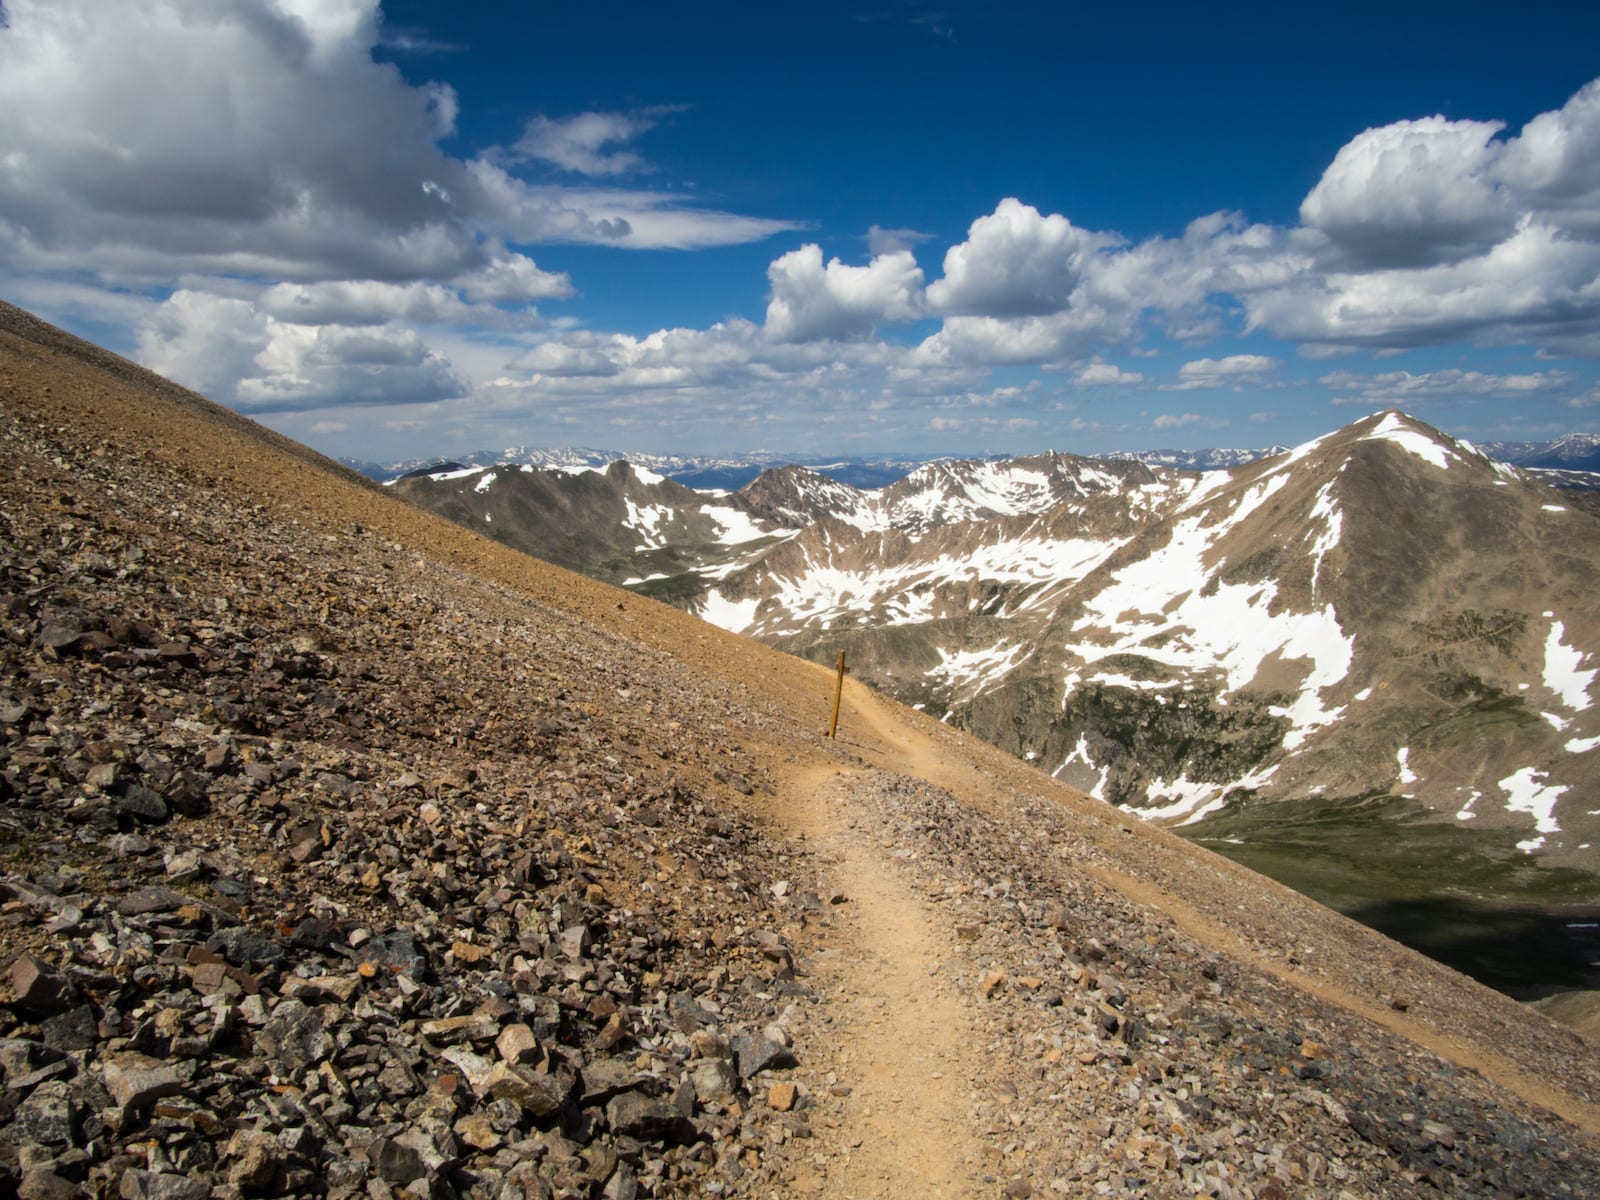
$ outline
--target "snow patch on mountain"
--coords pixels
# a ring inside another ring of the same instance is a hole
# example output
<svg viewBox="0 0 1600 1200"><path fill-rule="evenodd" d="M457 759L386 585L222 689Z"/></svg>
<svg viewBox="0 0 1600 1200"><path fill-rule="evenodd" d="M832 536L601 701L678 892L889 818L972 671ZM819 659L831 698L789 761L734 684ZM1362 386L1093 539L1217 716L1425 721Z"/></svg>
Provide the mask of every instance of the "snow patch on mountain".
<svg viewBox="0 0 1600 1200"><path fill-rule="evenodd" d="M1506 794L1508 811L1528 813L1534 817L1536 832L1541 836L1518 843L1518 848L1529 853L1544 846L1545 835L1560 832L1560 827L1555 819L1554 812L1557 800L1569 790L1566 786L1549 784L1547 775L1533 767L1526 767L1499 781L1499 785Z"/></svg>
<svg viewBox="0 0 1600 1200"><path fill-rule="evenodd" d="M726 546L740 545L775 536L774 531L744 512L731 506L720 506L708 505L702 510L716 525L720 531L717 541Z"/></svg>
<svg viewBox="0 0 1600 1200"><path fill-rule="evenodd" d="M1366 436L1366 440L1385 440L1400 446L1408 452L1439 469L1448 469L1453 456L1444 446L1410 425L1406 418L1395 412L1389 412Z"/></svg>
<svg viewBox="0 0 1600 1200"><path fill-rule="evenodd" d="M1255 789L1265 785L1279 769L1275 764L1249 773L1239 779L1225 783L1189 780L1186 772L1172 780L1157 780L1150 783L1147 794L1152 804L1135 808L1127 805L1119 806L1149 821L1182 826L1196 823L1222 808L1236 789Z"/></svg>
<svg viewBox="0 0 1600 1200"><path fill-rule="evenodd" d="M1280 471L1289 469L1300 462L1304 461L1339 436L1340 430L1331 432L1301 444L1288 452L1282 463L1278 464L1276 469Z"/></svg>
<svg viewBox="0 0 1600 1200"><path fill-rule="evenodd" d="M886 515L892 525L918 524L923 525L946 524L983 517L1019 515L1038 511L1054 501L1048 477L1041 471L993 463L974 463L957 479L951 477L951 467L941 463L915 470L904 483L914 489L909 495L896 498Z"/></svg>
<svg viewBox="0 0 1600 1200"><path fill-rule="evenodd" d="M927 673L948 686L959 699L968 700L997 686L1003 678L1018 666L1029 653L1030 647L1025 643L1008 647L1003 645L977 650L940 650L941 662Z"/></svg>
<svg viewBox="0 0 1600 1200"><path fill-rule="evenodd" d="M1406 785L1418 782L1418 777L1409 765L1409 747L1402 747L1397 751L1398 771L1398 779L1401 784Z"/></svg>
<svg viewBox="0 0 1600 1200"><path fill-rule="evenodd" d="M1327 554L1339 544L1342 528L1342 515L1333 496L1335 481L1329 481L1318 492L1311 511L1312 521L1321 520L1324 529L1313 538L1310 550L1313 557L1312 594L1315 598L1320 579L1323 562Z"/></svg>
<svg viewBox="0 0 1600 1200"><path fill-rule="evenodd" d="M719 591L711 591L702 599L698 614L701 618L714 625L736 633L746 631L754 621L756 611L760 601L754 597L736 601L729 600Z"/></svg>
<svg viewBox="0 0 1600 1200"><path fill-rule="evenodd" d="M446 482L466 478L479 472L482 467L465 467L429 474L427 478L436 482Z"/></svg>
<svg viewBox="0 0 1600 1200"><path fill-rule="evenodd" d="M1588 693L1600 669L1581 670L1581 665L1585 656L1581 650L1561 644L1566 630L1562 622L1553 620L1546 640L1543 679L1546 687L1560 696L1567 708L1576 711L1586 709L1590 702ZM1546 612L1545 617L1553 618L1554 614Z"/></svg>
<svg viewBox="0 0 1600 1200"><path fill-rule="evenodd" d="M624 497L627 514L624 524L641 538L640 549L653 549L666 546L668 538L662 526L675 516L673 509L662 505L639 505L633 499Z"/></svg>
<svg viewBox="0 0 1600 1200"><path fill-rule="evenodd" d="M1286 485L1290 476L1281 468L1233 499L1227 515L1218 521L1211 505L1201 512L1192 495L1184 510L1192 514L1174 525L1167 545L1115 573L1112 583L1087 600L1073 631L1090 635L1068 649L1086 664L1115 655L1136 655L1199 678L1220 672L1230 693L1250 685L1268 659L1308 663L1294 703L1270 711L1291 722L1283 748L1296 750L1313 730L1333 723L1345 710L1326 705L1322 693L1345 679L1353 657L1354 641L1343 633L1332 606L1307 612L1273 611L1278 589L1275 581L1229 584L1214 578L1207 558L1226 536ZM1194 491L1217 492L1226 482L1225 476L1209 476ZM1067 674L1066 695L1089 675L1080 671Z"/></svg>

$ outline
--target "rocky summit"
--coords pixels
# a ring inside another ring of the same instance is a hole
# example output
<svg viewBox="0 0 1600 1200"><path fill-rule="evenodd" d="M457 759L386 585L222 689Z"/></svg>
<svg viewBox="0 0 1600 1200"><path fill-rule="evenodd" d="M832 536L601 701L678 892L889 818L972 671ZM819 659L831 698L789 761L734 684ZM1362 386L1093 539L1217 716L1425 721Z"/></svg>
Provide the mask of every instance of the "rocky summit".
<svg viewBox="0 0 1600 1200"><path fill-rule="evenodd" d="M832 697L828 673L654 602L577 577L418 510L360 477L134 366L6 307L0 308L0 634L0 1194L24 1197L525 1197L1564 1196L1600 1195L1600 1058L1581 1036L1209 852L1083 796L993 748L849 682L838 739L822 738Z"/></svg>

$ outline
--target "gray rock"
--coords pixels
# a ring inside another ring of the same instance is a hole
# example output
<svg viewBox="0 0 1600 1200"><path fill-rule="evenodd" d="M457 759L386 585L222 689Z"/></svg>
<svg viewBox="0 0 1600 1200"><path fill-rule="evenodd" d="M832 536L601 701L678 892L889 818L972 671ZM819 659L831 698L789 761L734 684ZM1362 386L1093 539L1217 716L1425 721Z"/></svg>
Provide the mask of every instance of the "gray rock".
<svg viewBox="0 0 1600 1200"><path fill-rule="evenodd" d="M717 768L714 773L714 777L742 795L748 796L753 794L754 788L748 777L726 768Z"/></svg>
<svg viewBox="0 0 1600 1200"><path fill-rule="evenodd" d="M559 944L561 952L574 961L580 960L586 956L592 944L591 932L586 925L580 924L565 929L560 933Z"/></svg>
<svg viewBox="0 0 1600 1200"><path fill-rule="evenodd" d="M632 1169L627 1163L619 1163L617 1167L606 1184L603 1194L604 1200L636 1200L640 1193L637 1178Z"/></svg>
<svg viewBox="0 0 1600 1200"><path fill-rule="evenodd" d="M790 1049L776 1041L763 1035L733 1037L731 1043L740 1076L747 1079L765 1069L794 1067L797 1063Z"/></svg>
<svg viewBox="0 0 1600 1200"><path fill-rule="evenodd" d="M613 1097L606 1106L607 1120L613 1133L646 1140L667 1137L677 1129L681 1118L677 1111L668 1104L635 1091L628 1091Z"/></svg>
<svg viewBox="0 0 1600 1200"><path fill-rule="evenodd" d="M296 999L288 999L280 1002L255 1037L257 1050L271 1059L287 1075L298 1076L308 1068L326 1059L333 1050L335 1042L324 1026L320 1013Z"/></svg>
<svg viewBox="0 0 1600 1200"><path fill-rule="evenodd" d="M164 867L167 878L176 883L188 883L201 878L205 872L200 852L193 849L171 853L165 858Z"/></svg>
<svg viewBox="0 0 1600 1200"><path fill-rule="evenodd" d="M28 1168L24 1173L16 1191L17 1200L76 1200L91 1194L78 1184L58 1174L51 1167L41 1167Z"/></svg>
<svg viewBox="0 0 1600 1200"><path fill-rule="evenodd" d="M16 1090L22 1087L20 1080L54 1064L60 1064L63 1059L62 1053L46 1044L29 1039L17 1038L0 1038L0 1072L8 1089Z"/></svg>
<svg viewBox="0 0 1600 1200"><path fill-rule="evenodd" d="M218 932L206 942L206 948L226 958L230 963L248 970L282 962L286 953L282 944L269 936L242 926L234 926Z"/></svg>
<svg viewBox="0 0 1600 1200"><path fill-rule="evenodd" d="M150 886L137 889L121 897L118 902L118 911L124 915L133 916L169 913L194 902L192 898L166 887Z"/></svg>
<svg viewBox="0 0 1600 1200"><path fill-rule="evenodd" d="M648 1080L649 1076L642 1075L625 1061L615 1058L599 1058L585 1065L581 1072L582 1091L582 1103L586 1106L604 1101L617 1093L640 1085Z"/></svg>
<svg viewBox="0 0 1600 1200"><path fill-rule="evenodd" d="M734 1098L737 1092L738 1077L732 1063L725 1059L713 1058L700 1061L691 1066L690 1077L697 1099L702 1103L725 1103Z"/></svg>
<svg viewBox="0 0 1600 1200"><path fill-rule="evenodd" d="M675 1027L682 1033L691 1034L701 1027L713 1023L715 1018L689 994L679 992L673 995L669 1002L669 1009Z"/></svg>
<svg viewBox="0 0 1600 1200"><path fill-rule="evenodd" d="M122 1177L120 1194L123 1200L211 1200L211 1187L200 1179L172 1173L133 1169L125 1172Z"/></svg>
<svg viewBox="0 0 1600 1200"><path fill-rule="evenodd" d="M518 1068L498 1061L490 1069L483 1092L490 1099L507 1099L517 1104L536 1118L548 1117L561 1109L570 1089L559 1078Z"/></svg>
<svg viewBox="0 0 1600 1200"><path fill-rule="evenodd" d="M386 1137L379 1137L369 1145L367 1152L374 1174L387 1183L402 1187L427 1176L427 1170L422 1157L416 1149Z"/></svg>
<svg viewBox="0 0 1600 1200"><path fill-rule="evenodd" d="M118 809L148 824L159 824L168 820L170 812L167 802L159 793L139 784L129 784L116 799Z"/></svg>
<svg viewBox="0 0 1600 1200"><path fill-rule="evenodd" d="M88 1050L94 1046L98 1037L98 1023L93 1008L87 1005L82 1005L52 1017L42 1023L41 1030L44 1042L54 1049L62 1051L77 1051Z"/></svg>
<svg viewBox="0 0 1600 1200"><path fill-rule="evenodd" d="M27 1143L53 1147L74 1145L78 1135L79 1114L69 1085L60 1081L47 1081L34 1088L31 1094L17 1107L12 1124L12 1137Z"/></svg>

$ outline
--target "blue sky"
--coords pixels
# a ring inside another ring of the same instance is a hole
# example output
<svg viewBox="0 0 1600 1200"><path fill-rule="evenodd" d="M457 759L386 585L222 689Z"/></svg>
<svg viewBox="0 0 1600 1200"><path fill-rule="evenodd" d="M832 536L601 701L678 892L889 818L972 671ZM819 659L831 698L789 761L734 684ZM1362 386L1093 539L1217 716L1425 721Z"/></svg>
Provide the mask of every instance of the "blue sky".
<svg viewBox="0 0 1600 1200"><path fill-rule="evenodd" d="M380 461L517 444L571 444L666 452L963 453L1294 443L1390 405L1469 438L1534 439L1600 425L1600 5L1571 4L1266 6L845 3L586 6L343 0L0 0L0 293L324 451Z"/></svg>

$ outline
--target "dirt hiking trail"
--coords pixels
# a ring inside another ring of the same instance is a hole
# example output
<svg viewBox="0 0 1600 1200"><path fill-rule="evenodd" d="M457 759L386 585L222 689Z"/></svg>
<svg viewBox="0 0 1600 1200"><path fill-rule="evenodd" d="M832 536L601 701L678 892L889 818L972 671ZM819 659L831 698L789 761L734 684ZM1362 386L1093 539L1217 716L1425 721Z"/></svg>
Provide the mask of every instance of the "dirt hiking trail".
<svg viewBox="0 0 1600 1200"><path fill-rule="evenodd" d="M973 1169L979 1155L969 1119L973 1013L962 1005L950 955L953 938L896 869L869 817L853 814L851 799L852 772L812 769L791 780L793 830L806 839L826 881L842 943L818 954L818 979L833 1010L833 1060L851 1079L840 1134L844 1145L828 1182L829 1195L858 1198L962 1197L979 1194Z"/></svg>

